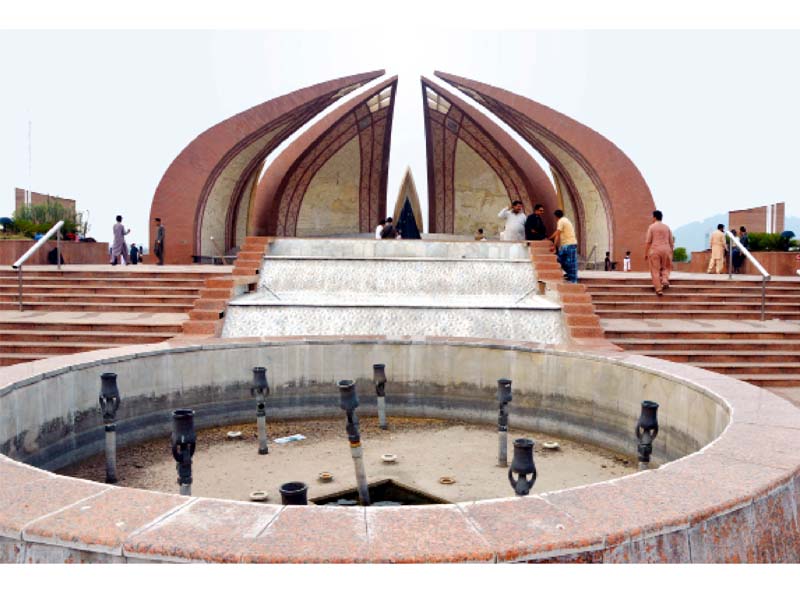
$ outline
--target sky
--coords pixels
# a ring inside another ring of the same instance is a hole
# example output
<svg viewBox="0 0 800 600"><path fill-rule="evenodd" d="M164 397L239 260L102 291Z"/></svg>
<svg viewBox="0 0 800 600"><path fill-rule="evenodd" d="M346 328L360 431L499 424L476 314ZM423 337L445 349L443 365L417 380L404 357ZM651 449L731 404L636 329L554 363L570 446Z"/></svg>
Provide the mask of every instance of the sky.
<svg viewBox="0 0 800 600"><path fill-rule="evenodd" d="M0 217L12 214L14 187L31 187L34 191L77 199L79 211L89 210L90 236L108 242L116 213L132 229L128 242L147 242L149 206L160 178L177 154L201 132L226 118L272 98L324 80L375 69L399 76L387 193L390 212L406 166L411 166L426 216L427 193L424 129L419 77L440 69L501 87L548 105L601 133L625 152L641 171L666 222L674 228L728 210L785 201L788 215L800 215L800 196L795 180L798 158L800 87L795 64L800 52L800 31L654 30L441 30L428 27L404 36L382 30L278 31L260 30L0 30L0 81L4 82L0 108Z"/></svg>

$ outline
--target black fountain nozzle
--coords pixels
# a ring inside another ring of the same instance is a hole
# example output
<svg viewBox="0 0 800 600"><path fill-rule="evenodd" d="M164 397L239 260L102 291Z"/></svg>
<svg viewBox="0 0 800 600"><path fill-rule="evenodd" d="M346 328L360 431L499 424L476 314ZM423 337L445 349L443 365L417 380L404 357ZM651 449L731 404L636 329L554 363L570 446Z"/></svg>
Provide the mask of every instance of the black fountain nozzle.
<svg viewBox="0 0 800 600"><path fill-rule="evenodd" d="M196 435L194 427L194 411L189 409L178 409L172 412L173 419L172 424L171 446L173 457L177 463L178 483L182 486L191 485L192 481L192 457L195 451L196 443Z"/></svg>
<svg viewBox="0 0 800 600"><path fill-rule="evenodd" d="M497 397L499 413L498 418L498 426L507 428L508 422L508 405L512 400L512 388L511 390L512 381L508 379L502 378L497 380Z"/></svg>
<svg viewBox="0 0 800 600"><path fill-rule="evenodd" d="M340 407L346 411L347 421L346 430L351 444L360 444L359 422L355 410L359 405L358 397L355 388L355 382L352 380L340 380L338 383L340 394Z"/></svg>
<svg viewBox="0 0 800 600"><path fill-rule="evenodd" d="M352 380L340 380L338 383L340 394L340 407L348 413L353 412L359 406L359 402L355 387L355 382Z"/></svg>
<svg viewBox="0 0 800 600"><path fill-rule="evenodd" d="M535 483L537 475L533 454L535 442L533 440L525 438L520 438L514 441L514 456L508 472L509 481L517 496L523 496L528 495ZM513 479L516 472L517 480Z"/></svg>
<svg viewBox="0 0 800 600"><path fill-rule="evenodd" d="M373 364L373 381L376 387L376 392L378 396L385 396L385 385L387 381L385 370L385 364Z"/></svg>
<svg viewBox="0 0 800 600"><path fill-rule="evenodd" d="M308 486L302 482L289 482L281 485L279 489L283 505L307 505L308 503L307 496Z"/></svg>
<svg viewBox="0 0 800 600"><path fill-rule="evenodd" d="M265 416L265 404L264 400L265 396L270 394L270 390L267 378L267 369L264 367L253 367L253 382L251 388L251 394L257 398L257 416Z"/></svg>
<svg viewBox="0 0 800 600"><path fill-rule="evenodd" d="M101 373L101 388L99 397L99 401L103 417L103 421L108 431L108 426L113 426L118 408L120 404L120 396L117 384L117 373Z"/></svg>
<svg viewBox="0 0 800 600"><path fill-rule="evenodd" d="M267 371L266 367L253 367L253 383L251 389L251 395L270 395L270 390L267 378Z"/></svg>
<svg viewBox="0 0 800 600"><path fill-rule="evenodd" d="M659 429L657 415L659 404L655 402L644 400L641 406L641 413L635 429L635 434L638 440L638 458L640 463L649 463L653 448L653 442L657 435Z"/></svg>

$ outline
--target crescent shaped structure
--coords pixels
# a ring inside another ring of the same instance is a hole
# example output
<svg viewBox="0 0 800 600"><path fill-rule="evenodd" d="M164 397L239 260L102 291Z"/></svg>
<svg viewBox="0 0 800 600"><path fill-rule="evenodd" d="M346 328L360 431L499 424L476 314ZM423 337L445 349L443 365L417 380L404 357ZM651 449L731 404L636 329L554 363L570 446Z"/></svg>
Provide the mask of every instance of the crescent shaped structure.
<svg viewBox="0 0 800 600"><path fill-rule="evenodd" d="M396 76L374 86L338 107L312 126L282 152L268 168L258 184L250 210L248 235L306 236L333 235L372 231L380 219L386 217L386 198L392 121L397 82Z"/></svg>
<svg viewBox="0 0 800 600"><path fill-rule="evenodd" d="M328 81L298 90L258 105L217 124L202 133L177 156L163 176L155 192L149 218L161 217L167 231L165 242L165 262L176 264L192 263L194 257L223 254L228 251L235 231L243 231L249 208L249 200L266 156L293 133L323 110L353 90L382 75L385 71L373 71ZM154 246L155 232L151 230L150 247Z"/></svg>
<svg viewBox="0 0 800 600"><path fill-rule="evenodd" d="M564 213L572 219L578 233L579 253L587 259L593 255L595 262L609 250L612 260L620 258L631 249L633 270L647 269L639 249L643 246L645 234L655 208L650 190L636 166L618 147L598 133L565 115L527 98L499 88L458 76L436 71L435 75L461 91L486 108L510 126L545 158L551 166Z"/></svg>
<svg viewBox="0 0 800 600"><path fill-rule="evenodd" d="M497 237L502 224L496 214L513 199L522 199L527 215L532 212L534 204L541 203L546 208L545 223L551 231L554 226L553 211L558 205L556 192L551 181L529 153L498 125L480 112L427 78L422 77L428 175L428 196L429 232L470 235L482 227L488 236Z"/></svg>

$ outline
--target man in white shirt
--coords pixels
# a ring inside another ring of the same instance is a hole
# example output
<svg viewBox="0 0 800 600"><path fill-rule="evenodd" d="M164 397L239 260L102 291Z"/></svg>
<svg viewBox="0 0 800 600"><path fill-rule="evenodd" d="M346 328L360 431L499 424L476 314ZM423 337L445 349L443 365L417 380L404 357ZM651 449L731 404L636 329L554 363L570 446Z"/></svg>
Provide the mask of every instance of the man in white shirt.
<svg viewBox="0 0 800 600"><path fill-rule="evenodd" d="M386 219L381 219L375 231L375 239L381 240L380 239L382 238L381 234L384 228L386 221Z"/></svg>
<svg viewBox="0 0 800 600"><path fill-rule="evenodd" d="M525 224L527 217L523 211L523 203L519 200L513 200L509 208L504 208L499 212L498 217L506 221L504 230L501 234L500 239L506 241L525 241Z"/></svg>

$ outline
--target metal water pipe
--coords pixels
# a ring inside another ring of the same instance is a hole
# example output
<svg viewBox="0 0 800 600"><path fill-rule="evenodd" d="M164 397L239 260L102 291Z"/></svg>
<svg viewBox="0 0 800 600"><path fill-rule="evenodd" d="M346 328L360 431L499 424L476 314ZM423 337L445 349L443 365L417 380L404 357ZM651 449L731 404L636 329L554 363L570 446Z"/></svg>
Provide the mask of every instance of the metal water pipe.
<svg viewBox="0 0 800 600"><path fill-rule="evenodd" d="M373 380L376 389L377 405L380 428L385 430L388 429L386 414L385 391L385 385L387 381L385 370L385 364L373 364Z"/></svg>
<svg viewBox="0 0 800 600"><path fill-rule="evenodd" d="M265 367L253 367L253 383L251 389L251 393L256 399L256 409L257 423L259 446L258 453L262 455L268 454L265 405L265 397L269 395L270 391L267 379L267 371Z"/></svg>
<svg viewBox="0 0 800 600"><path fill-rule="evenodd" d="M653 442L657 435L659 429L657 417L658 403L645 400L641 406L641 413L635 429L635 434L638 441L638 449L639 470L647 470L650 466L650 459L653 448Z"/></svg>
<svg viewBox="0 0 800 600"><path fill-rule="evenodd" d="M118 482L116 468L116 413L120 404L120 396L117 384L117 373L101 373L101 387L99 399L105 430L106 477L106 483L114 483Z"/></svg>
<svg viewBox="0 0 800 600"><path fill-rule="evenodd" d="M338 384L340 395L340 407L345 411L347 420L346 429L350 445L351 453L354 463L358 491L361 504L365 506L370 505L369 492L363 457L363 449L361 445L358 418L355 411L359 403L353 380L340 380Z"/></svg>
<svg viewBox="0 0 800 600"><path fill-rule="evenodd" d="M498 466L503 467L507 467L507 445L508 417L509 413L508 406L512 399L511 385L512 381L508 379L497 379L498 422Z"/></svg>
<svg viewBox="0 0 800 600"><path fill-rule="evenodd" d="M514 441L514 456L508 471L508 479L517 496L527 496L535 483L537 476L533 453L535 444L534 440L525 438L520 438ZM517 479L513 478L516 473Z"/></svg>
<svg viewBox="0 0 800 600"><path fill-rule="evenodd" d="M195 451L196 443L196 435L194 427L194 411L189 409L178 409L173 412L171 443L172 454L177 464L178 477L177 481L180 486L180 494L190 496L192 481L192 457Z"/></svg>

